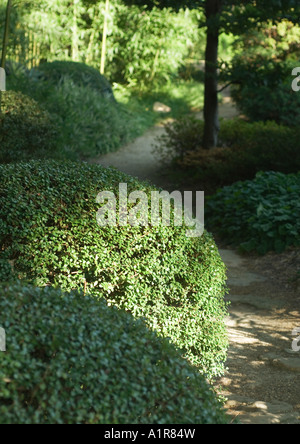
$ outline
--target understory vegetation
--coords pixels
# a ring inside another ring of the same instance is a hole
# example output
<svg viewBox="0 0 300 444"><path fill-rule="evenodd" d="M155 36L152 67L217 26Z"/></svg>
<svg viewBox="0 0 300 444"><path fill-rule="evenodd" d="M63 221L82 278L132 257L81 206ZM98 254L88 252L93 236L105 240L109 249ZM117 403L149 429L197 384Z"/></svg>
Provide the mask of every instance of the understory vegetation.
<svg viewBox="0 0 300 444"><path fill-rule="evenodd" d="M280 253L290 246L299 247L300 243L299 235L300 231L300 205L299 201L300 183L300 173L294 174L286 174L271 172L262 172L257 174L254 180L250 181L237 182L230 186L225 187L209 198L206 205L206 214L207 226L230 244L240 247L243 251L250 252L254 251L260 254L264 254L271 250Z"/></svg>
<svg viewBox="0 0 300 444"><path fill-rule="evenodd" d="M0 163L7 163L37 158L50 157L48 158L59 156L56 142L58 134L54 118L46 110L42 109L36 101L25 95L13 91L1 92L1 94L0 133Z"/></svg>
<svg viewBox="0 0 300 444"><path fill-rule="evenodd" d="M201 148L203 129L203 122L193 117L185 117L167 126L166 134L157 138L155 150L164 161L173 159L172 175L187 185L201 187L206 190L206 227L229 244L240 247L243 251L264 254L269 251L281 252L290 247L298 247L300 228L298 223L299 217L300 154L299 145L300 135L299 128L289 127L272 122L250 122L238 119L222 120L219 137L219 147L209 151Z"/></svg>
<svg viewBox="0 0 300 444"><path fill-rule="evenodd" d="M299 147L300 133L299 128L289 127L272 122L250 122L239 119L225 120L221 121L219 137L219 147L212 150L202 150L201 143L203 132L203 121L192 117L185 117L173 123L168 124L166 128L166 134L156 139L155 152L165 161L174 160L174 169L181 172L185 180L191 183L206 184L207 190L213 193L220 187L231 184L237 181L254 178L259 171L277 171L285 173L297 173L300 168L300 154Z"/></svg>
<svg viewBox="0 0 300 444"><path fill-rule="evenodd" d="M242 35L237 44L237 52L232 58L229 71L225 69L221 76L224 81L232 81L232 95L239 109L252 121L274 121L279 124L294 127L299 127L300 121L300 95L295 93L291 87L291 74L294 68L299 66L300 56L299 38L300 34L300 27L295 25L288 20L284 20L276 25L270 21L259 29L252 29Z"/></svg>
<svg viewBox="0 0 300 444"><path fill-rule="evenodd" d="M163 102L172 110L165 116L175 118L183 114L189 113L192 108L198 109L202 106L204 85L192 80L187 82L179 78L160 88L154 89L151 93L146 91L141 95L121 85L116 85L113 92L108 81L95 69L80 63L72 62L54 62L42 65L29 71L11 62L7 82L9 88L33 99L39 103L40 107L49 113L56 127L55 152L45 149L39 144L34 144L34 150L37 157L40 149L39 158L63 158L71 160L86 160L105 153L116 150L135 138L143 134L146 130L165 117L161 114L153 110L155 102ZM3 136L0 152L7 152L6 140ZM18 158L18 153L13 153L13 147L10 146L11 155L6 160ZM30 157L30 153L25 146L23 158ZM19 127L19 139L26 138Z"/></svg>
<svg viewBox="0 0 300 444"><path fill-rule="evenodd" d="M78 292L62 293L59 289L48 288L38 289L23 283L2 284L0 288L1 325L9 332L7 352L1 355L0 379L0 415L2 424L20 423L25 424L159 424L163 423L186 424L225 424L228 420L215 395L203 377L183 359L178 351L167 339L162 339L148 329L141 320L136 320L129 314L108 306L104 302Z"/></svg>
<svg viewBox="0 0 300 444"><path fill-rule="evenodd" d="M38 2L15 2L0 0L0 36L4 35L1 61L6 71L6 90L0 93L0 325L7 333L7 352L1 354L0 377L0 419L3 423L40 424L188 424L229 423L220 398L212 387L218 377L224 375L229 343L226 327L227 305L226 268L214 239L214 234L247 253L281 252L290 247L299 247L300 95L291 89L291 71L300 61L299 27L293 14L287 15L279 2L271 8L261 0L241 5L236 2L220 17L219 60L214 66L220 87L230 84L232 97L243 118L221 121L218 146L208 150L203 149L204 123L193 115L202 110L209 80L204 71L207 37L214 20L207 20L202 2L135 0L42 0ZM98 164L100 156L118 149L167 118L166 134L158 139L155 149L162 161L168 161L168 172L175 189L203 189L206 194L206 229L201 237L186 237L186 226L176 225L172 206L169 226L155 225L124 226L118 217L114 226L98 226L96 215L100 208L97 197L100 192L109 191L117 197L115 210L120 211L119 184L127 184L128 192L144 190L150 203L155 186ZM166 112L154 110L157 103L164 105ZM10 20L5 19L11 6Z"/></svg>
<svg viewBox="0 0 300 444"><path fill-rule="evenodd" d="M200 238L187 238L185 227L165 226L134 227L128 226L99 227L95 216L101 206L95 202L99 191L110 190L118 197L120 183L127 183L129 192L136 190L144 190L150 199L153 188L117 171L79 163L37 161L0 167L1 230L0 235L2 250L0 256L1 280L6 280L14 276L24 279L37 286L53 286L68 290L85 289L97 298L104 297L109 304L131 312L136 317L145 317L150 328L169 338L179 347L190 362L209 378L222 374L228 345L225 325L226 307L224 300L226 275L224 265L211 235L206 233Z"/></svg>

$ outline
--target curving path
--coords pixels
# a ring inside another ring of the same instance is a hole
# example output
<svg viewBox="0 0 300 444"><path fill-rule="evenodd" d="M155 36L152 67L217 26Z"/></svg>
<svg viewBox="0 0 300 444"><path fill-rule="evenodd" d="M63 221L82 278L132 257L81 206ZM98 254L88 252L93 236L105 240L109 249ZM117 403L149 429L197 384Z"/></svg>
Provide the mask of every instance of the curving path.
<svg viewBox="0 0 300 444"><path fill-rule="evenodd" d="M220 249L220 253L228 269L228 283L230 290L227 300L231 301L227 323L230 344L226 375L218 381L222 388L222 392L227 398L226 408L232 417L245 424L300 424L300 352L292 352L293 329L300 326L300 299L299 289L288 287L274 275L271 277L264 272L263 258L244 258L231 249ZM162 135L165 127L161 124L149 130L141 137L114 153L109 153L92 161L107 166L113 166L126 173L151 182L166 189L171 187L166 177L162 166L152 152L155 137ZM237 112L230 100L229 94L225 94L224 102L220 108L220 116L226 118L236 117Z"/></svg>
<svg viewBox="0 0 300 444"><path fill-rule="evenodd" d="M145 134L134 141L126 145L117 151L100 156L90 162L100 164L107 167L112 166L126 173L137 177L142 180L148 180L157 185L167 189L171 185L166 178L163 167L160 163L160 161L153 153L153 145L155 142L155 138L164 134L164 123L161 123L148 130ZM228 90L223 90L223 102L219 108L219 113L221 118L229 119L238 116L238 113L231 101L230 95ZM195 114L200 118L204 117L202 113Z"/></svg>

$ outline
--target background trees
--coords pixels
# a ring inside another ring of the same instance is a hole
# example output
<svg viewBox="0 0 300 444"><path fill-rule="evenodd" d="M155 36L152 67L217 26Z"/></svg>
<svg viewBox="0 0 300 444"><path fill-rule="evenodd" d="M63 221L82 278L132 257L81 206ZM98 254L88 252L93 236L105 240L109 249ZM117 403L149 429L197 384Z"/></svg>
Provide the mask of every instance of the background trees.
<svg viewBox="0 0 300 444"><path fill-rule="evenodd" d="M218 142L219 123L218 118L218 99L219 37L221 33L231 33L240 36L252 29L259 29L264 27L269 22L277 24L287 19L290 23L297 23L300 13L300 8L299 3L295 0L278 0L270 2L266 2L261 0L248 0L241 2L234 0L179 0L175 1L165 0L159 2L155 0L128 0L127 3L146 4L150 9L159 4L162 8L171 7L177 10L181 7L198 8L205 12L205 19L198 22L200 27L206 27L205 76L205 88L204 111L205 126L203 140L203 147L207 149L217 146ZM236 78L232 77L231 81L237 82ZM239 84L243 79L239 78Z"/></svg>
<svg viewBox="0 0 300 444"><path fill-rule="evenodd" d="M8 0L7 3L5 20L4 31L3 42L2 47L1 66L4 70L5 66L6 56L8 42L9 34L9 23L11 10L12 4L12 0Z"/></svg>
<svg viewBox="0 0 300 444"><path fill-rule="evenodd" d="M300 11L299 4L293 0L279 0L271 3L258 0L249 0L242 3L230 0L207 0L204 2L199 2L199 6L203 6L205 10L207 33L207 42L205 58L206 62L205 87L205 98L204 109L205 125L203 143L203 147L207 149L217 146L219 126L218 121L218 102L217 98L218 90L218 76L217 72L218 66L218 38L221 31L226 33L230 31L237 35L242 35L252 29L263 27L267 22L278 23L285 19L289 19L292 22L296 22L299 17ZM236 81L240 83L244 80L240 77L239 79L230 79Z"/></svg>
<svg viewBox="0 0 300 444"><path fill-rule="evenodd" d="M299 27L295 26L300 15L300 4L294 0L277 0L270 3L259 0L248 0L242 3L235 0L132 0L61 0L30 2L16 0L11 19L9 45L7 49L9 58L30 68L37 66L43 61L70 60L85 63L101 70L111 81L126 85L139 91L151 90L176 76L182 66L187 66L190 61L206 59L204 109L205 125L203 145L206 149L217 146L219 129L218 114L219 69L223 68L221 81L240 85L248 79L257 86L253 78L261 65L268 66L263 74L265 78L280 76L280 82L286 82L291 65L287 64L285 69L278 68L278 64L299 57ZM220 52L220 41L232 42L232 34L240 41L233 51L234 63L227 59L225 75L223 59L225 54ZM235 98L245 104L250 91L237 88ZM256 96L251 94L251 103L246 110L252 116L257 108ZM0 23L4 22L7 0L0 0ZM280 121L280 117L264 112L262 116ZM290 106L290 98L280 108ZM261 102L267 92L262 88ZM274 90L274 81L267 87ZM275 68L270 68L270 58ZM275 89L282 90L280 85Z"/></svg>
<svg viewBox="0 0 300 444"><path fill-rule="evenodd" d="M193 48L197 45L200 38L196 11L183 10L175 12L169 9L161 10L155 7L150 11L144 6L128 6L121 0L108 3L104 0L53 0L41 0L41 2L17 3L12 15L10 40L8 50L8 57L31 68L43 61L68 60L83 62L99 69L102 57L102 69L111 81L121 81L129 83L149 83L159 82L178 69ZM5 0L0 0L0 23L4 22L5 8Z"/></svg>

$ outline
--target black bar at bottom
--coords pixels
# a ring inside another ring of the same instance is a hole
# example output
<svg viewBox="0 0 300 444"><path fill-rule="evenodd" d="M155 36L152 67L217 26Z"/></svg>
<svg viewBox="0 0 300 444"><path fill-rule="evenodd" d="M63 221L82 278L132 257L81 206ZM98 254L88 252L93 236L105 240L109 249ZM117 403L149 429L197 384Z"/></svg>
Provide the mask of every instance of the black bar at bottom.
<svg viewBox="0 0 300 444"><path fill-rule="evenodd" d="M121 439L130 442L139 442L153 440L159 440L163 439L172 440L176 439L181 440L187 440L200 439L203 435L203 431L200 435L200 425L101 425L101 429L100 436L106 439Z"/></svg>

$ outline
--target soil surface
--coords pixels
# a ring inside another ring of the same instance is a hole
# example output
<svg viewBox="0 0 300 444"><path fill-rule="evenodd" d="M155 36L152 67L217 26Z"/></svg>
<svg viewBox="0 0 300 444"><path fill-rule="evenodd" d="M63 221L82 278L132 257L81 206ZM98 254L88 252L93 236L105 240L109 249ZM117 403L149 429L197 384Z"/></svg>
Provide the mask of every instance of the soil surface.
<svg viewBox="0 0 300 444"><path fill-rule="evenodd" d="M295 279L300 269L300 250L291 250L279 255L272 253L262 257L252 256L241 256L234 250L220 245L220 253L227 267L229 293L226 298L230 303L228 316L226 321L230 343L226 375L216 382L222 387L221 391L228 400L225 406L232 418L243 424L300 424L300 351L292 351L295 346L300 345L300 333L293 335L293 330L300 327L300 292L299 279ZM92 163L97 163L107 166L113 166L124 172L155 184L170 191L172 187L158 158L152 153L155 138L163 134L165 125L161 124L149 130L144 135L116 152L94 159ZM230 100L229 94L225 94L224 102L220 107L220 116L226 118L236 117L237 112Z"/></svg>
<svg viewBox="0 0 300 444"><path fill-rule="evenodd" d="M296 279L295 264L290 267L290 262L295 256L296 251L289 251L278 256L274 262L278 265L282 264L281 270L269 266L272 255L265 257L245 257L230 249L220 249L220 253L227 267L228 284L230 291L226 299L231 302L227 322L230 345L227 364L228 369L226 375L218 381L222 387L222 392L228 399L226 406L230 415L241 423L250 424L300 424L300 351L293 351L292 345L299 335L293 335L293 330L300 327L300 294Z"/></svg>

